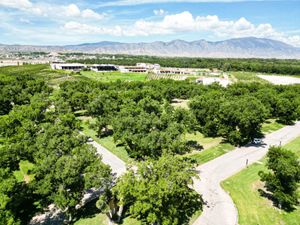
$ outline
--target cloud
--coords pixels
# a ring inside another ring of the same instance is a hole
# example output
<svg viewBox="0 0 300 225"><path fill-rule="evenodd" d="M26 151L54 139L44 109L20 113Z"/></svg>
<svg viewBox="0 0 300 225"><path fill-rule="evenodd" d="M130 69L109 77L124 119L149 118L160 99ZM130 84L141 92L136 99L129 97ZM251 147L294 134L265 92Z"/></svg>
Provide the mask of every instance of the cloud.
<svg viewBox="0 0 300 225"><path fill-rule="evenodd" d="M81 13L80 9L76 6L78 5L72 4L71 4L67 6L65 12L66 10L66 15L69 16L73 17L78 16L82 15L81 14Z"/></svg>
<svg viewBox="0 0 300 225"><path fill-rule="evenodd" d="M221 38L230 38L247 37L251 36L263 38L269 38L282 41L296 46L300 46L300 36L295 35L289 36L281 32L276 31L271 24L266 23L257 25L253 24L245 18L243 16L237 20L221 20L217 15L198 16L194 17L190 12L186 11L181 13L164 16L162 20L158 21L137 20L132 24L126 26L102 27L72 22L65 24L64 29L70 32L73 32L89 34L106 34L118 36L140 36L163 35L182 33L206 32L211 33L215 36Z"/></svg>
<svg viewBox="0 0 300 225"><path fill-rule="evenodd" d="M75 4L71 4L64 6L57 5L44 3L45 4L34 4L28 0L0 0L0 6L8 7L9 8L14 8L23 11L46 17L56 18L65 17L74 17L93 20L99 20L104 18L105 14L104 13L100 14L90 9L86 9L82 10ZM60 13L63 12L65 13Z"/></svg>
<svg viewBox="0 0 300 225"><path fill-rule="evenodd" d="M31 8L33 4L28 0L1 0L0 3L1 6L9 7L14 8L24 9Z"/></svg>
<svg viewBox="0 0 300 225"><path fill-rule="evenodd" d="M162 9L156 9L158 10L153 10L153 13L158 16L162 16L162 15L166 14L166 11Z"/></svg>
<svg viewBox="0 0 300 225"><path fill-rule="evenodd" d="M99 20L103 19L105 16L105 14L101 14L97 13L90 9L86 9L82 11L82 17L85 18Z"/></svg>
<svg viewBox="0 0 300 225"><path fill-rule="evenodd" d="M120 6L137 5L148 4L167 3L181 3L179 2L188 3L202 3L223 2L224 3L229 2L227 3L234 2L238 2L257 1L263 1L265 0L119 0L115 1L111 1L104 3L102 3L98 6ZM267 0L264 1L268 1L269 0Z"/></svg>

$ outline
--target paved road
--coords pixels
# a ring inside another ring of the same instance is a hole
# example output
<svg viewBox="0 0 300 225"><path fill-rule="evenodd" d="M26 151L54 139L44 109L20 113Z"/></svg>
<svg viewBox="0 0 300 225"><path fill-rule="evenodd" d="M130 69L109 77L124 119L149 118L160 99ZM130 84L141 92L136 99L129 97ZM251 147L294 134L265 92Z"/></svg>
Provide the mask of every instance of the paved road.
<svg viewBox="0 0 300 225"><path fill-rule="evenodd" d="M108 150L96 142L94 141L90 143L97 149L97 153L101 155L102 155L102 160L103 162L111 167L113 173L115 173L117 177L118 177L123 174L126 170L126 166L125 162L120 159Z"/></svg>
<svg viewBox="0 0 300 225"><path fill-rule="evenodd" d="M248 163L251 164L261 159L267 152L269 146L282 144L283 145L300 135L300 122L298 122L293 126L288 126L266 136L263 140L264 144L259 146L249 146L238 148L211 161L198 167L197 169L200 175L200 179L194 179L194 189L202 195L204 200L207 204L205 206L202 214L194 223L194 225L234 225L238 224L238 214L234 204L230 196L220 187L220 182L235 174L246 167L246 161L248 158Z"/></svg>

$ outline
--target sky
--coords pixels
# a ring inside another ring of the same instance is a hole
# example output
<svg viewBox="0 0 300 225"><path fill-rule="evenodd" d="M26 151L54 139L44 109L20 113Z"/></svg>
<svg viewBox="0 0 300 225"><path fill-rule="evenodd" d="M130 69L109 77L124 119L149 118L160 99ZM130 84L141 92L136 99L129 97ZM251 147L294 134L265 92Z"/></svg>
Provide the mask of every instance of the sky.
<svg viewBox="0 0 300 225"><path fill-rule="evenodd" d="M42 1L36 0L0 0L0 44L55 45L62 45L108 41L126 42L130 43L135 42L169 41L177 39L191 41L204 39L210 41L218 41L232 38L247 37L253 37L268 38L285 42L300 48L300 0L184 0L115 0L111 1L103 0L46 0Z"/></svg>

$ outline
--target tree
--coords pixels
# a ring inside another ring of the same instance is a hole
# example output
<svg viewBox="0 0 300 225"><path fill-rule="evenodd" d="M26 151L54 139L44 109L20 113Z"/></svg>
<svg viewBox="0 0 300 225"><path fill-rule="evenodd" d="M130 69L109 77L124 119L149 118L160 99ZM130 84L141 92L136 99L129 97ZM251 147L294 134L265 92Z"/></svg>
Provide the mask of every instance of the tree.
<svg viewBox="0 0 300 225"><path fill-rule="evenodd" d="M154 160L150 160L140 163L137 170L132 169L120 178L116 186L114 187L113 192L118 201L118 205L128 209L131 216L136 218L147 224L161 224L165 225L172 224L186 224L191 216L198 210L202 208L202 197L195 191L191 187L193 183L192 177L197 176L194 169L194 165L189 162L177 157L169 155L164 155L156 161Z"/></svg>
<svg viewBox="0 0 300 225"><path fill-rule="evenodd" d="M231 143L234 144L242 144L246 143L256 136L260 134L261 124L265 121L268 112L262 103L254 97L248 95L238 98L234 98L223 103L220 108L220 117L221 125L218 133Z"/></svg>
<svg viewBox="0 0 300 225"><path fill-rule="evenodd" d="M298 185L300 181L300 169L299 160L296 154L283 148L279 147L271 147L267 155L267 167L269 170L269 172L265 172L261 171L259 173L261 179L265 184L266 190L272 192L275 203L280 207L286 210L290 210L294 206L298 204L298 197L297 191Z"/></svg>

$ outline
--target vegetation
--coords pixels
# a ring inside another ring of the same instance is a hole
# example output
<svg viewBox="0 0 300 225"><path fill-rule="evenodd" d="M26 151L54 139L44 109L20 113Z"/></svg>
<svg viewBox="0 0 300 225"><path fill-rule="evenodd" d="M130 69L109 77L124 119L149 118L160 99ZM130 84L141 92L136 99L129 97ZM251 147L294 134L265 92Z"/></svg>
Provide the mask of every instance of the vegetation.
<svg viewBox="0 0 300 225"><path fill-rule="evenodd" d="M266 121L264 122L266 123L262 124L262 128L261 131L265 134L267 134L273 132L282 128L285 126L284 124L280 123L277 121L273 119L270 119Z"/></svg>
<svg viewBox="0 0 300 225"><path fill-rule="evenodd" d="M139 62L152 63L154 64L158 62L161 66L168 67L195 68L216 68L225 71L246 71L251 72L272 73L283 74L296 75L300 75L300 64L299 60L277 59L241 59L227 58L223 59L209 58L166 57L145 56L141 56L121 55L117 56L113 59L103 59L100 54L96 59L90 59L72 60L72 62L76 62L92 64L99 63L109 63L119 65L134 65Z"/></svg>
<svg viewBox="0 0 300 225"><path fill-rule="evenodd" d="M200 165L216 158L234 149L234 146L228 143L222 143L214 147L212 147L206 150L204 150L198 153L193 153L184 155L184 157L186 157L197 163L199 165Z"/></svg>
<svg viewBox="0 0 300 225"><path fill-rule="evenodd" d="M124 213L130 213L131 217L136 218L141 221L148 224L184 224L188 223L189 219L197 210L201 209L202 201L201 196L190 187L192 184L192 177L196 176L196 172L190 162L168 155L164 155L156 161L152 160L141 162L138 166L137 170L133 168L120 178L109 197L101 196L97 204L102 211L108 212L110 219L116 218L119 222Z"/></svg>
<svg viewBox="0 0 300 225"><path fill-rule="evenodd" d="M267 172L266 165L265 167L266 160L261 161L263 162L256 163L250 166L237 174L228 179L223 181L222 185L227 192L229 192L238 210L239 214L239 224L244 225L257 225L255 224L266 225L271 224L278 225L282 224L297 225L299 224L300 216L300 208L298 207L292 211L287 212L274 207L273 202L260 193L258 189L263 189L264 185L260 180L259 171L263 171ZM300 154L300 138L297 138L284 146L284 148L294 152L299 158Z"/></svg>
<svg viewBox="0 0 300 225"><path fill-rule="evenodd" d="M203 86L190 81L159 80L123 82L119 80L112 82L100 82L75 73L50 72L46 65L28 66L22 67L9 67L0 69L0 202L0 224L26 224L38 212L42 212L51 204L65 213L65 222L72 223L80 218L84 206L82 201L87 189L104 190L97 205L102 212L110 215L113 219L133 217L140 222L149 223L184 224L188 222L193 214L199 211L202 202L200 196L190 189L194 173L194 165L188 157L199 163L205 162L233 149L233 145L241 145L262 134L262 126L267 120L274 119L286 124L291 124L300 117L300 86L276 86L260 83L238 83L225 88L218 85ZM80 130L114 152L121 158L129 162L129 158L135 159L138 166L137 171L131 170L118 181L114 180L109 167L103 163L93 147L87 143L87 137L81 135ZM188 107L173 107L172 103L174 99L181 99L189 102ZM203 149L207 150L185 155L192 150ZM79 118L90 118L90 123L81 122Z"/></svg>
<svg viewBox="0 0 300 225"><path fill-rule="evenodd" d="M44 79L36 76L37 71L43 70L44 67L26 67L22 73L18 66L16 70L10 68L1 70L2 75L1 86L6 91L0 93L4 109L0 118L0 135L1 139L0 156L0 182L1 198L0 218L1 224L26 224L36 212L41 211L53 203L69 217L69 221L73 220L76 213L76 206L80 204L86 190L90 188L108 188L112 183L112 178L109 167L103 164L100 157L95 157L95 149L91 146L86 144L86 138L78 134L79 124L73 113L61 113L57 111L53 102L49 99L52 89L47 86Z"/></svg>
<svg viewBox="0 0 300 225"><path fill-rule="evenodd" d="M286 210L293 210L294 206L298 204L298 195L297 191L300 181L300 167L298 159L295 153L280 147L271 147L268 152L267 157L267 168L271 171L267 172L260 171L259 176L260 174L261 179L265 184L266 190L272 193L272 197L276 205Z"/></svg>
<svg viewBox="0 0 300 225"><path fill-rule="evenodd" d="M147 77L147 74L145 73L129 73L111 72L103 72L85 71L81 71L80 74L90 79L92 79L98 81L107 82L111 82L119 80L124 81L145 81Z"/></svg>

